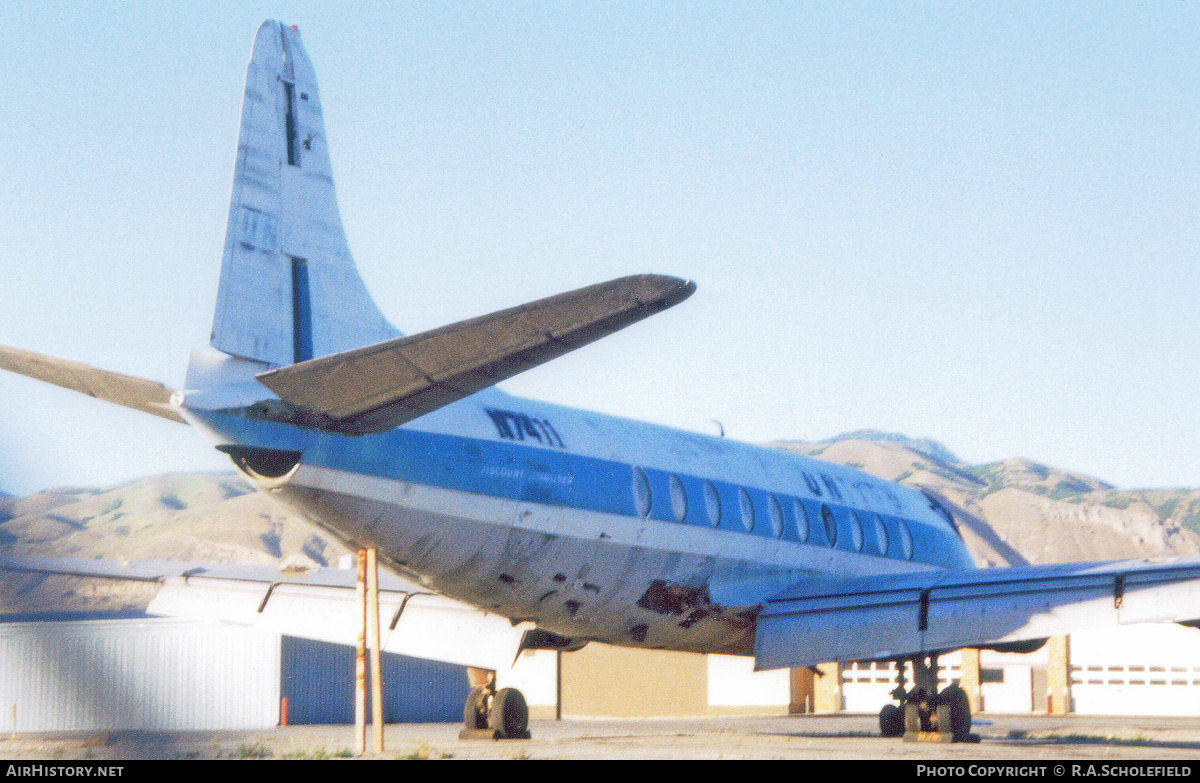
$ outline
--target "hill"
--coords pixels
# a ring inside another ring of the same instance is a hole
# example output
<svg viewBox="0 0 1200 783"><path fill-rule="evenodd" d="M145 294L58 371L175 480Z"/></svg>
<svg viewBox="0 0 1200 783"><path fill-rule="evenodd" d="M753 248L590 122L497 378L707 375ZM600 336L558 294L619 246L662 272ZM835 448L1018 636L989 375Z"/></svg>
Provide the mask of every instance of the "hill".
<svg viewBox="0 0 1200 783"><path fill-rule="evenodd" d="M349 550L232 474L183 474L154 476L107 488L54 488L0 505L0 546L10 554L133 560L159 559L202 562L272 564L282 561L300 564L333 565ZM42 611L141 610L157 590L155 586L108 580L6 573L0 572L0 615Z"/></svg>

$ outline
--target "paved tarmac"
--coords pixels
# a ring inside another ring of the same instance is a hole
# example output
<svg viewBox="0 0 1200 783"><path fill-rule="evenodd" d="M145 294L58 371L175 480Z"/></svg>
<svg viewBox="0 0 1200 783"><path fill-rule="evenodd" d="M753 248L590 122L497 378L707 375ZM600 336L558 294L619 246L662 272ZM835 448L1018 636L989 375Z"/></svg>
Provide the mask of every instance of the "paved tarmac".
<svg viewBox="0 0 1200 783"><path fill-rule="evenodd" d="M836 715L677 719L573 719L531 722L532 740L509 741L457 740L458 724L395 724L385 727L385 754L368 758L489 759L775 759L1008 760L1200 760L1200 718L1135 718L1072 716L979 716L992 723L974 727L981 741L973 744L912 743L878 736L876 716ZM0 740L0 758L68 761L75 759L330 759L352 757L353 726L293 726L266 730L213 732L109 732L22 734Z"/></svg>

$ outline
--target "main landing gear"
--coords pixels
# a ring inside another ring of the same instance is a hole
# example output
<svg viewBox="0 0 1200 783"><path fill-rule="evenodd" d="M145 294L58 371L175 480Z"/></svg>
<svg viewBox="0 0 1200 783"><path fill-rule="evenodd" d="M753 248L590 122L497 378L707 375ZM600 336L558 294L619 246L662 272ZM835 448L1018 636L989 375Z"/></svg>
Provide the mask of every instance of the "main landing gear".
<svg viewBox="0 0 1200 783"><path fill-rule="evenodd" d="M916 656L912 658L914 673L914 689L905 691L904 667L900 664L897 688L891 694L900 704L888 704L881 711L879 717L881 734L886 737L903 737L905 741L956 742L979 742L979 737L970 733L971 723L970 707L966 692L955 682L941 691L937 692L938 676L937 654L926 656Z"/></svg>
<svg viewBox="0 0 1200 783"><path fill-rule="evenodd" d="M468 673L472 686L464 706L464 726L459 735L459 739L529 739L531 735L528 730L528 707L519 689L511 688L496 689L495 672L469 668Z"/></svg>

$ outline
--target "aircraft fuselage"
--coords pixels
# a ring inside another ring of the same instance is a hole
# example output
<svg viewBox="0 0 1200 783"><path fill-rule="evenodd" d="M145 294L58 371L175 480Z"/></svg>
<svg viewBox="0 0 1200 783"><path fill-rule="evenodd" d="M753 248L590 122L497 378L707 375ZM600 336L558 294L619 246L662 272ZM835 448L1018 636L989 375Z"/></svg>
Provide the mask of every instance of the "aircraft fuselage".
<svg viewBox="0 0 1200 783"><path fill-rule="evenodd" d="M493 388L381 435L351 436L249 418L244 411L213 411L186 404L189 417L222 445L294 450L301 458L284 476L257 478L262 487L345 541L374 546L388 563L439 592L518 621L527 620L564 636L628 645L693 651L750 654L753 638L752 608L772 591L808 579L974 567L959 536L922 493L857 470L788 452L517 398Z"/></svg>

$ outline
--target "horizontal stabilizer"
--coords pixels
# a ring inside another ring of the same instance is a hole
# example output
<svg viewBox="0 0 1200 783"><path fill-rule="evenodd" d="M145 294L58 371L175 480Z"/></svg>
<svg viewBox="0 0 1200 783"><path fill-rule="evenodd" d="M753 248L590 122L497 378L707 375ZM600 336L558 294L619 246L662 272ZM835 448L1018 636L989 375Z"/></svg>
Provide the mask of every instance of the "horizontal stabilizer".
<svg viewBox="0 0 1200 783"><path fill-rule="evenodd" d="M0 346L0 368L31 377L107 401L182 423L188 423L170 405L171 390L157 382L94 368L83 364L17 348Z"/></svg>
<svg viewBox="0 0 1200 783"><path fill-rule="evenodd" d="M768 600L758 615L755 644L756 669L814 665L821 662L881 660L968 647L984 647L1045 638L1084 628L1152 622L1186 622L1200 619L1200 557L1170 561L1137 560L958 571L931 571L912 574L829 580L810 580Z"/></svg>
<svg viewBox="0 0 1200 783"><path fill-rule="evenodd" d="M256 377L283 400L318 417L330 429L357 434L385 431L594 341L684 300L696 289L692 282L661 275L640 275L621 278L433 330L260 373Z"/></svg>

